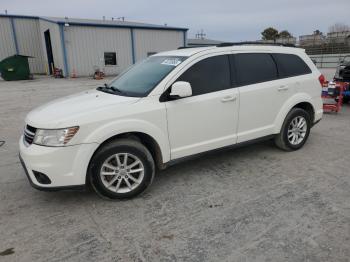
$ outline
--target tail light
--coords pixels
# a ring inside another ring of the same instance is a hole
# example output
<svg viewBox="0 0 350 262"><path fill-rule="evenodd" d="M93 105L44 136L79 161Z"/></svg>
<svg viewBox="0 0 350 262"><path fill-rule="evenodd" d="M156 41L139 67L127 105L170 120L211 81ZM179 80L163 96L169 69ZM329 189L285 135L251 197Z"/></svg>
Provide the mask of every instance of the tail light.
<svg viewBox="0 0 350 262"><path fill-rule="evenodd" d="M325 87L324 86L326 82L326 80L323 74L322 73L319 77L319 81L321 85L321 87Z"/></svg>

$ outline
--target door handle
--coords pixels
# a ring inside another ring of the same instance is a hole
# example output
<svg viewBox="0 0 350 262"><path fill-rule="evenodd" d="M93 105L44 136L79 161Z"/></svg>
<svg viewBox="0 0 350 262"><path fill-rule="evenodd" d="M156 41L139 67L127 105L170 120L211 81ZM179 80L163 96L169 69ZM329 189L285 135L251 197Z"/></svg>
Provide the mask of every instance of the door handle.
<svg viewBox="0 0 350 262"><path fill-rule="evenodd" d="M287 85L283 85L278 87L278 91L281 91L288 90L288 86Z"/></svg>
<svg viewBox="0 0 350 262"><path fill-rule="evenodd" d="M226 96L220 100L223 102L235 101L237 98L237 97L233 95L234 96Z"/></svg>

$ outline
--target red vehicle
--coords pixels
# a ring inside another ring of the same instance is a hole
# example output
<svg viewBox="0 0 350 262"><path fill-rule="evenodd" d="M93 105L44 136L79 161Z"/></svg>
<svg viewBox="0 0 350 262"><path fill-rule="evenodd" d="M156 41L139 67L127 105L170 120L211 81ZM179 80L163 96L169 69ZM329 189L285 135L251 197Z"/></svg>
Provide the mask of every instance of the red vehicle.
<svg viewBox="0 0 350 262"><path fill-rule="evenodd" d="M341 109L343 102L343 93L348 87L348 83L342 82L330 82L326 81L323 85L322 97L323 101L323 110L326 112L339 112ZM333 101L335 102L330 103L329 100Z"/></svg>

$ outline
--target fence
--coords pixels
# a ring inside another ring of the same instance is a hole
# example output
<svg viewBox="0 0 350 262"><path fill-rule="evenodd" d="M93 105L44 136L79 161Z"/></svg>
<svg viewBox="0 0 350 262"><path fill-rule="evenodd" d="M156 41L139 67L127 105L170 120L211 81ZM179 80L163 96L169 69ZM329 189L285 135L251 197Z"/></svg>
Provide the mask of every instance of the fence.
<svg viewBox="0 0 350 262"><path fill-rule="evenodd" d="M313 54L308 56L315 62L315 63L318 68L336 68L340 62L344 59L345 56L350 56L350 51L349 53L331 54Z"/></svg>

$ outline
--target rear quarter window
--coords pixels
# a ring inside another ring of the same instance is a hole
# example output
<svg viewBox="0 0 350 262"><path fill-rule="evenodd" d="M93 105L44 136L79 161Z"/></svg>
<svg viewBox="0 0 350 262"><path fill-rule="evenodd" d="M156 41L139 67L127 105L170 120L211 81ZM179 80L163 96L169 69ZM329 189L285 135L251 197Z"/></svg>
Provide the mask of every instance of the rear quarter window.
<svg viewBox="0 0 350 262"><path fill-rule="evenodd" d="M308 74L312 73L311 69L308 66L299 56L292 54L272 54L273 57L276 62L278 69L280 78L283 78L296 76Z"/></svg>

